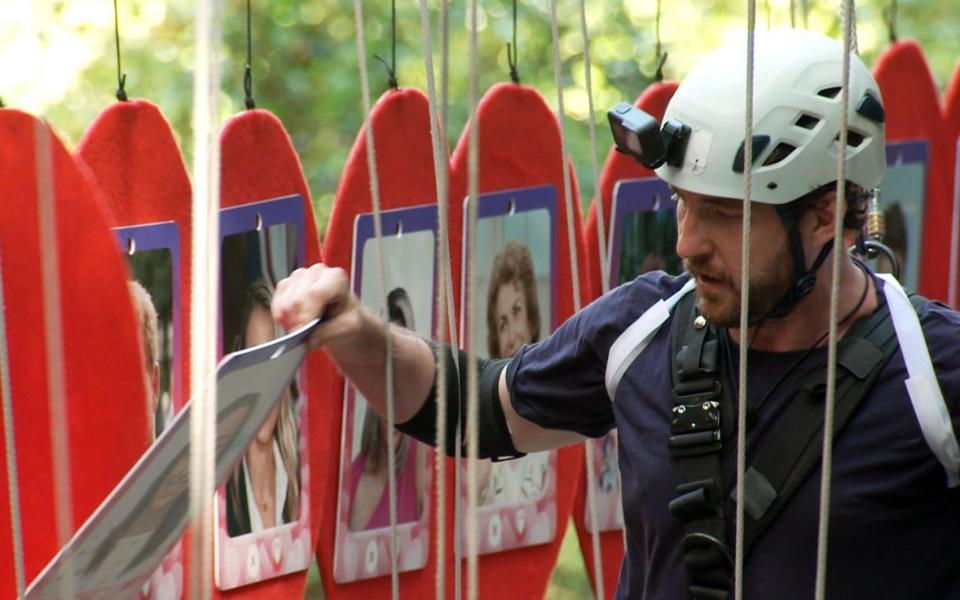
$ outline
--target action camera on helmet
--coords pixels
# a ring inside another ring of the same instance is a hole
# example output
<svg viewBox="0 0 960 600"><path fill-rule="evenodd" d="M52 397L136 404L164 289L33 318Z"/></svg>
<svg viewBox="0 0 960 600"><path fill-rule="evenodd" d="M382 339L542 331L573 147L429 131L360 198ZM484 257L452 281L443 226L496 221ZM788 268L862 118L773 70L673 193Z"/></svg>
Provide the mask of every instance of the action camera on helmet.
<svg viewBox="0 0 960 600"><path fill-rule="evenodd" d="M690 131L688 127L674 120L667 121L662 127L652 116L628 103L620 103L608 112L608 118L618 151L632 156L646 167L654 169L664 164L682 166L684 152Z"/></svg>

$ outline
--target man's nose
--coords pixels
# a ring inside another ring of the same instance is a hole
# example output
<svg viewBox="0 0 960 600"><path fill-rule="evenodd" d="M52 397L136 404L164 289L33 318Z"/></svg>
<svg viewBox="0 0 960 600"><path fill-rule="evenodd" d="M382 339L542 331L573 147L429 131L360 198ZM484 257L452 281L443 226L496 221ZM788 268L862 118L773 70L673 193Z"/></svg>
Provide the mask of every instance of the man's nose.
<svg viewBox="0 0 960 600"><path fill-rule="evenodd" d="M682 259L690 259L707 254L711 251L712 245L704 230L702 219L687 207L677 207L677 228L678 234L676 246L677 255Z"/></svg>

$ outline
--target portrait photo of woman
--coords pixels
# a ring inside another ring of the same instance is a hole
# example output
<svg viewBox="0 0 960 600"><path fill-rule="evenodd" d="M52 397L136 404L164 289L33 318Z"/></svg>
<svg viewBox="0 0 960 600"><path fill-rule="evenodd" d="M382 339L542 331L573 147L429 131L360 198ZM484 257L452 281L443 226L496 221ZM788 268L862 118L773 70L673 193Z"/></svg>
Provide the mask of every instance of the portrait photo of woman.
<svg viewBox="0 0 960 600"><path fill-rule="evenodd" d="M227 524L228 535L233 537L265 530L298 520L300 509L299 429L295 415L295 408L299 395L297 383L293 381L259 429L244 453L240 463L226 484ZM265 343L279 337L281 332L273 320L270 310L273 291L263 278L255 280L248 291L241 330L237 337L237 350Z"/></svg>
<svg viewBox="0 0 960 600"><path fill-rule="evenodd" d="M390 437L386 420L369 407L358 395L357 410L363 409L359 451L350 464L348 489L350 502L348 526L351 532L390 527L389 504L389 444L392 436L395 457L395 468L397 491L397 524L415 522L421 514L425 489L425 452L414 440L396 431ZM408 329L415 330L413 306L406 290L402 287L396 287L388 294L386 315L390 322Z"/></svg>

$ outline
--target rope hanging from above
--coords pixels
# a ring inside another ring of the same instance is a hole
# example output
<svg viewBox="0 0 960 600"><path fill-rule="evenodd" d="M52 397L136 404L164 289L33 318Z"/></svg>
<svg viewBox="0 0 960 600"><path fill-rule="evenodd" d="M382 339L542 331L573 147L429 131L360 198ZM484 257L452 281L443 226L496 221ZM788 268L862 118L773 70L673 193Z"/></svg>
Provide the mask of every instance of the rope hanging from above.
<svg viewBox="0 0 960 600"><path fill-rule="evenodd" d="M454 341L454 327L448 232L448 161L444 144L441 137L443 130L440 113L437 109L436 88L433 67L429 12L426 0L419 0L424 52L424 62L430 111L431 135L437 196L437 221L438 225L436 261L438 265L436 299L437 343L442 346L447 340L447 330L443 324L449 316L450 341ZM436 519L436 599L445 597L446 507L446 473L447 399L445 393L436 396L437 414L435 460L437 514ZM437 360L436 389L446 389L447 377L456 377L458 373L448 373L445 360ZM458 359L458 353L453 353L455 363Z"/></svg>
<svg viewBox="0 0 960 600"><path fill-rule="evenodd" d="M606 599L604 586L602 552L595 488L592 483L596 480L594 460L594 447L591 439L584 442L586 462L586 500L593 526L591 534L595 588L597 598ZM589 35L586 16L585 0L580 0L580 25L584 56L584 70L588 104L590 143L591 173L596 198L600 195L596 131L592 84L591 63L589 49ZM606 264L606 253L605 234L598 235L601 263ZM602 288L605 293L609 288L609 274L604 269L601 274ZM601 204L598 214L599 231L606 232L603 212ZM575 288L575 295L579 297L579 289ZM575 263L570 266L575 270L577 265ZM575 304L579 305L580 300L576 299ZM568 206L568 216L572 209Z"/></svg>
<svg viewBox="0 0 960 600"><path fill-rule="evenodd" d="M830 305L830 317L828 345L827 383L823 432L833 432L836 397L838 316L840 293L840 279L843 242L843 222L842 215L846 205L846 161L849 126L850 80L850 64L851 52L855 52L856 13L854 0L844 0L843 43L843 61L841 87L841 124L838 144L837 175L837 191L835 197L835 222ZM829 530L833 435L823 435L821 482L820 490L815 598L821 600L825 599L826 587L827 552Z"/></svg>
<svg viewBox="0 0 960 600"><path fill-rule="evenodd" d="M359 0L354 0L354 10L357 36L358 63L364 119L363 127L366 140L366 155L368 167L374 223L377 275L384 306L388 306L383 250L382 242L383 238L379 184L377 168L375 142L374 138L368 74L365 56L365 47L362 8ZM395 420L394 399L393 346L389 322L384 319L383 330L385 346L386 427L387 431L388 463L389 519L391 535L390 553L391 569L391 595L394 600L399 599L399 575L397 522L398 518L397 507L396 452L394 438L398 434L394 429Z"/></svg>
<svg viewBox="0 0 960 600"><path fill-rule="evenodd" d="M747 354L749 346L749 338L741 328L739 352L736 470L735 554L734 569L734 590L735 600L743 600L744 531L744 480L746 452L747 378ZM753 148L753 143L744 143L744 195L742 219L742 273L739 323L749 323L750 248ZM756 0L749 0L747 21L745 140L753 140L754 86L754 44L756 24Z"/></svg>
<svg viewBox="0 0 960 600"><path fill-rule="evenodd" d="M661 17L662 13L661 6L661 0L657 0L656 8L655 27L655 35L656 39L655 54L656 69L654 79L657 82L662 82L664 78L663 71L663 67L667 59L668 53L662 51L661 26Z"/></svg>
<svg viewBox="0 0 960 600"><path fill-rule="evenodd" d="M24 597L25 587L25 570L23 544L23 537L16 449L14 437L14 430L6 318L6 305L4 301L2 266L2 256L0 256L0 397L4 427L5 452L9 502L17 596Z"/></svg>

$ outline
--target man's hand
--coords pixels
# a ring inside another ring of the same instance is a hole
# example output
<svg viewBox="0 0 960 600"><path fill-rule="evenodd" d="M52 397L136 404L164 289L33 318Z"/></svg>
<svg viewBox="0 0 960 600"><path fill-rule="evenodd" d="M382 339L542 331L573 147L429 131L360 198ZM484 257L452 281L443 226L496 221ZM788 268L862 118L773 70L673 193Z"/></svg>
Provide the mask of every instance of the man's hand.
<svg viewBox="0 0 960 600"><path fill-rule="evenodd" d="M287 330L291 331L322 315L324 319L313 332L309 342L311 350L321 346L343 346L354 342L362 335L365 315L365 311L357 298L351 291L347 274L343 269L331 267L318 263L310 267L297 269L287 278L279 282L272 301L273 318Z"/></svg>

